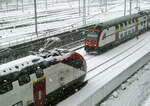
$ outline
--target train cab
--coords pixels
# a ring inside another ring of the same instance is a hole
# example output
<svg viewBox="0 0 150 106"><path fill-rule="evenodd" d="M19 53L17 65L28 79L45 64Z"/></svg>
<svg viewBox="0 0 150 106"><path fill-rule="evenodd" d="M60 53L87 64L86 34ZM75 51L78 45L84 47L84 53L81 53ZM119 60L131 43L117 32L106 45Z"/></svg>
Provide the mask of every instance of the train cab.
<svg viewBox="0 0 150 106"><path fill-rule="evenodd" d="M85 50L88 52L93 51L97 51L98 49L99 44L99 40L101 32L100 30L96 29L89 29L85 40Z"/></svg>

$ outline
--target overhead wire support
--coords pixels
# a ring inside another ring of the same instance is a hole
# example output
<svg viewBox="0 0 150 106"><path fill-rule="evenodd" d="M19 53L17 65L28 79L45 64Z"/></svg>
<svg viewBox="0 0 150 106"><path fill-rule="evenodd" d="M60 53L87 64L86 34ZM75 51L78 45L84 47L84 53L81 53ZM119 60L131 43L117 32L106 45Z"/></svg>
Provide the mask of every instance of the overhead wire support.
<svg viewBox="0 0 150 106"><path fill-rule="evenodd" d="M83 24L85 27L86 23L86 0L83 0Z"/></svg>
<svg viewBox="0 0 150 106"><path fill-rule="evenodd" d="M37 5L36 0L34 0L34 8L35 20L35 32L38 38L38 34L37 21Z"/></svg>
<svg viewBox="0 0 150 106"><path fill-rule="evenodd" d="M136 0L136 6L138 9L138 0Z"/></svg>
<svg viewBox="0 0 150 106"><path fill-rule="evenodd" d="M46 10L48 6L48 1L46 0L45 1L45 6Z"/></svg>
<svg viewBox="0 0 150 106"><path fill-rule="evenodd" d="M139 12L140 10L140 0L139 1L138 5L139 3Z"/></svg>
<svg viewBox="0 0 150 106"><path fill-rule="evenodd" d="M2 9L2 0L0 0L0 9Z"/></svg>
<svg viewBox="0 0 150 106"><path fill-rule="evenodd" d="M106 5L105 10L106 13L107 11L108 6L107 8L108 5L108 0L105 1L105 7Z"/></svg>
<svg viewBox="0 0 150 106"><path fill-rule="evenodd" d="M130 17L132 13L132 0L130 0Z"/></svg>
<svg viewBox="0 0 150 106"><path fill-rule="evenodd" d="M126 16L126 0L124 0L124 16Z"/></svg>
<svg viewBox="0 0 150 106"><path fill-rule="evenodd" d="M24 12L24 1L22 0L22 12Z"/></svg>
<svg viewBox="0 0 150 106"><path fill-rule="evenodd" d="M19 0L17 0L16 3L16 8L18 12L19 9Z"/></svg>
<svg viewBox="0 0 150 106"><path fill-rule="evenodd" d="M90 12L90 0L88 0L88 12L87 10L88 14L89 15L90 15L89 10Z"/></svg>
<svg viewBox="0 0 150 106"><path fill-rule="evenodd" d="M81 7L80 7L81 5L81 1L79 0L79 5L78 3L79 9L79 17L81 14Z"/></svg>
<svg viewBox="0 0 150 106"><path fill-rule="evenodd" d="M136 8L139 12L140 10L140 0L136 0Z"/></svg>

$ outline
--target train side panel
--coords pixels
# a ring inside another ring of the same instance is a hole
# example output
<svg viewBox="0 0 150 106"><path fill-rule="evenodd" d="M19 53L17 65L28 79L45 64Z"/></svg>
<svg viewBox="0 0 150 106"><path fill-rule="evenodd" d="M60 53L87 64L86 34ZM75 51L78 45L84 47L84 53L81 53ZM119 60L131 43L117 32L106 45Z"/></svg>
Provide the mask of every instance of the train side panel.
<svg viewBox="0 0 150 106"><path fill-rule="evenodd" d="M22 77L24 79L19 80L19 79L11 83L10 82L11 86L8 86L9 84L6 86L8 87L13 87L8 91L3 94L0 94L0 104L3 104L3 106L33 106L34 104L37 106L44 106L49 99L51 100L52 98L56 97L60 98L59 95L60 93L60 95L64 92L60 92L67 88L73 85L74 84L76 85L82 83L84 83L80 80L85 78L86 72L82 70L78 69L75 68L69 65L61 63L57 63L57 64L51 66L44 69L41 69L36 72L36 73L29 75L28 74L28 78L31 79L27 81L26 78ZM44 105L39 105L39 104L43 104ZM6 87L4 88L8 89ZM77 89L75 86L74 87ZM46 99L47 97L47 101ZM19 82L20 81L22 82ZM77 83L78 82L80 83ZM49 97L51 98L48 98Z"/></svg>
<svg viewBox="0 0 150 106"><path fill-rule="evenodd" d="M99 47L103 47L103 46L111 43L115 41L115 28L113 25L112 27L102 30L99 40Z"/></svg>
<svg viewBox="0 0 150 106"><path fill-rule="evenodd" d="M148 28L150 28L150 13L148 16Z"/></svg>
<svg viewBox="0 0 150 106"><path fill-rule="evenodd" d="M12 83L13 87L13 89L9 91L4 94L0 94L0 99L1 97L0 102L0 104L3 104L3 106L16 106L17 104L20 106L27 106L34 101L33 98L33 86L32 82L35 80L36 80L35 74L30 77L31 79L32 80L28 83L24 85L20 86L18 82L19 81L16 81ZM21 105L19 105L20 103Z"/></svg>
<svg viewBox="0 0 150 106"><path fill-rule="evenodd" d="M139 32L143 32L146 31L147 25L147 16L145 15L142 16L138 18L138 24L139 22L138 26Z"/></svg>
<svg viewBox="0 0 150 106"><path fill-rule="evenodd" d="M86 74L85 72L74 68L70 66L65 64L59 63L59 64L46 69L45 68L46 82L46 87L47 85L46 90L47 94L55 91L55 90L68 84L76 79L77 79L85 75Z"/></svg>

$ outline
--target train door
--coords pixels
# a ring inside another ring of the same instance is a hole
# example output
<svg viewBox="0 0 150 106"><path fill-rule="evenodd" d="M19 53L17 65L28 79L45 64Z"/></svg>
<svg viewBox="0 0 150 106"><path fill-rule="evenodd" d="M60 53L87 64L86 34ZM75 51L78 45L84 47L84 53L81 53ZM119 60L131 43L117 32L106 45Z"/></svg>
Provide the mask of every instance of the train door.
<svg viewBox="0 0 150 106"><path fill-rule="evenodd" d="M138 39L139 34L138 36L139 33L138 26L139 23L137 18L136 20L136 38Z"/></svg>
<svg viewBox="0 0 150 106"><path fill-rule="evenodd" d="M46 81L45 77L43 77L33 82L33 88L34 102L35 106L44 106L46 102Z"/></svg>
<svg viewBox="0 0 150 106"><path fill-rule="evenodd" d="M148 22L147 20L148 26L148 30L150 27L150 15L148 15L148 20L147 18Z"/></svg>
<svg viewBox="0 0 150 106"><path fill-rule="evenodd" d="M115 28L116 33L115 36L115 43L117 44L119 41L119 25L116 25Z"/></svg>

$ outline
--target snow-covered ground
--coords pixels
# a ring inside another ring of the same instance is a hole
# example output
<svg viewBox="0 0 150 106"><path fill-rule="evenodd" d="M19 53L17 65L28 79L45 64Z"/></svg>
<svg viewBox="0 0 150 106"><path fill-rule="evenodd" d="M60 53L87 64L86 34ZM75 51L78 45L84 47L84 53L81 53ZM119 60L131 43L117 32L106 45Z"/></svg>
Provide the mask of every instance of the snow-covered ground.
<svg viewBox="0 0 150 106"><path fill-rule="evenodd" d="M49 34L52 35L57 34L61 32L67 31L73 29L79 28L79 27L83 26L83 20L82 15L83 17L83 11L81 7L81 15L79 15L78 7L79 2L78 1L74 1L72 2L64 2L66 3L60 2L56 3L55 5L48 8L47 10L43 9L45 7L43 7L39 5L39 9L38 12L50 11L49 12L56 10L64 9L69 10L64 14L57 14L40 19L38 21L40 24L38 24L38 31L48 30L49 28ZM105 7L103 3L103 6L99 6L99 4L98 0L94 1L94 2L90 0L90 2L89 15L87 11L86 23L87 25L91 25L91 24L103 22L114 18L119 17L124 15L124 0L119 0L109 1L108 4L108 10L109 11L105 12ZM35 32L35 26L33 25L26 27L18 28L14 27L17 25L13 24L12 23L13 28L5 30L0 30L0 36L2 36L0 43L2 46L2 43L6 43L4 44L10 46L11 42L18 44L18 40L20 43L21 41L23 42L27 40L31 40L28 38L32 36L32 39L38 37L33 34L28 35L27 33L31 33ZM16 11L10 12L0 13L0 18L5 17L4 19L7 17L13 17L17 16L21 17L18 19L33 16L34 16L33 9L32 11L27 10L29 11L21 12ZM140 5L141 5L141 10L148 9L149 7L149 1L145 1L143 0ZM132 5L132 13L134 13L138 11L135 9L136 5L135 0ZM127 14L129 14L129 2L127 2ZM42 24L39 22L44 22L42 21L50 21L52 22ZM22 21L20 21L18 20L17 24L21 24ZM28 22L33 23L34 23L34 20ZM41 36L43 36L43 34L38 35ZM26 20L25 22L22 23L26 23ZM74 14L71 13L73 12Z"/></svg>
<svg viewBox="0 0 150 106"><path fill-rule="evenodd" d="M147 63L143 68L139 69L139 70L133 77L128 80L115 91L105 102L100 105L104 106L136 106L140 105L150 91L149 86L150 88L150 82L149 78L150 74L150 63ZM113 5L109 7L107 12L103 12L105 11L105 7L101 8L99 6L93 7L90 8L90 14L91 15L87 16L87 24L93 23L102 22L118 17L123 16L123 0L121 0L119 4ZM98 64L94 64L101 62L102 65L106 60L110 58L115 57L115 55L119 54L120 50L125 50L128 48L129 48L130 43L128 42L118 47L113 49L106 53L100 56L94 56L88 55L88 57L84 51L80 54L84 55L84 56L88 63L88 70L90 70ZM81 26L83 25L82 21L82 17L77 18L73 18L74 17L78 15L76 14L77 15L72 15L68 16L71 17L73 19L69 20L56 22L53 22L49 24L44 24L38 25L38 27L40 30L44 30L48 28L52 29L53 28L63 27L68 26L73 24L76 26L79 24ZM23 28L15 28L12 30L11 31L7 30L3 32L0 32L0 36L1 34L3 36L0 42L1 43L9 42L10 37L12 37L11 40L15 40L12 38L18 39L14 37L22 34L34 32L34 26L29 26L31 27ZM57 5L53 6L53 9L67 8L70 7L70 4L58 3ZM28 15L30 16L32 14L33 16L33 12L26 12L22 13L23 12L18 13L17 11L9 14L11 16L17 15L16 14L20 15L21 14L21 17ZM148 1L146 2L141 2L141 9L148 9L149 7ZM134 39L130 41L136 43L141 40L146 39L146 37L141 36L138 40ZM72 3L71 6L74 6L75 9L78 6L77 3L73 4ZM8 16L8 13L5 13L1 15L1 17L5 16L6 17ZM133 12L137 12L137 10L133 9ZM51 17L51 19L54 19L56 17ZM115 53L117 54L114 54L114 51L119 51ZM133 8L134 8L136 4L135 2ZM64 19L64 16L63 18L61 17L60 19ZM124 46L125 48L121 47ZM126 13L129 14L129 12ZM129 3L128 6L129 8Z"/></svg>
<svg viewBox="0 0 150 106"><path fill-rule="evenodd" d="M146 100L145 100L141 106L150 106L150 95L149 95Z"/></svg>
<svg viewBox="0 0 150 106"><path fill-rule="evenodd" d="M78 4L79 4L78 1L73 1L75 2L69 2L61 3L63 2L57 3L53 6L50 7L46 10L40 8L45 8L41 6L37 7L38 11L39 12L49 11L49 17L42 18L38 19L39 24L41 21L48 20L53 22L41 24L38 25L38 30L40 31L48 29L52 29L56 28L63 29L63 27L67 27L70 26L75 27L79 26L81 27L83 25L82 20L82 9L81 12L81 16L79 15ZM21 34L34 32L34 25L27 27L19 28L15 28L16 25L24 23L27 23L25 19L24 21L26 22L19 21L23 18L28 18L32 16L34 16L34 11L32 8L32 11L30 10L24 12L24 13L16 11L9 13L1 13L2 15L1 14L0 18L4 17L3 20L5 20L4 18L9 16L10 17L14 17L14 14L17 19L16 15L17 16L19 16L18 21L18 22L14 24L10 24L9 26L13 26L14 28L12 29L4 30L0 31L0 35L2 35L2 37L9 37L10 35L13 36ZM101 12L101 10L98 4L97 3L99 2L92 2L90 6L89 13L88 17L87 15L87 21L89 17L90 18L95 21L97 21L97 19L94 19L96 14L97 17ZM56 15L51 15L50 12L54 12L54 10L61 11L67 10L65 11L65 15L63 12L59 13L54 14ZM117 5L118 3L114 2L117 4L113 4L113 6L112 5L111 3L109 7L108 5L108 9L112 8L114 7L119 7L114 5ZM28 22L30 22L34 23L34 20L32 20ZM37 14L39 15L41 13ZM104 11L103 9L102 11ZM88 21L87 23L89 23ZM1 26L3 26L2 24ZM57 21L58 20L60 21Z"/></svg>
<svg viewBox="0 0 150 106"><path fill-rule="evenodd" d="M68 98L59 104L58 106L94 106L97 102L98 101L99 102L108 94L112 91L113 91L115 86L119 86L122 82L118 82L123 80L124 81L130 76L132 72L135 72L144 64L148 62L144 60L148 59L149 61L149 57L146 57L140 61L138 59L145 56L144 52L145 53L150 51L149 44L150 46L149 40L149 36L150 32L144 33L146 34L141 35L139 39L137 40L136 38L129 41L117 47L112 49L105 53L104 54L95 56L87 55L82 49L76 52L82 53L80 54L83 55L86 60L88 68L87 79L91 78L90 79L85 87L78 92L72 96ZM147 94L149 90L147 86L144 86L141 88L137 85L136 91L135 88L131 88L130 91L126 92L126 94L123 94L127 97L118 97L119 93L115 91L113 94L113 99L120 98L116 100L117 103L115 104L115 100L109 99L101 105L108 106L138 106L137 104L142 102L142 100L146 98L145 94ZM125 88L130 87L128 83L124 83L121 87L121 89ZM150 81L149 78L149 73L147 77L144 76L145 80L146 81ZM136 80L137 79L133 77L133 79L129 79L126 81L135 82L132 80ZM140 62L136 62L138 66L137 67L134 61L138 61ZM131 100L130 96L133 97L133 101ZM145 69L149 66L145 66L144 69L147 70ZM113 100L110 103L109 100ZM138 97L139 94L141 98ZM120 91L120 96L121 94L121 90ZM134 92L135 91L134 95L132 92ZM133 65L132 67L130 66ZM142 96L140 95L143 94ZM132 101L131 103L130 100Z"/></svg>
<svg viewBox="0 0 150 106"><path fill-rule="evenodd" d="M142 102L147 96L150 92L150 88L149 90L150 84L149 86L146 82L150 82L149 78L150 72L150 62L146 64L145 65L145 66L138 70L138 71L135 75L130 78L117 89L117 91L113 92L109 98L103 103L99 106L140 106ZM87 79L92 78L96 76L100 73L105 73L105 68L106 70L113 65L111 64L119 63L120 60L131 53L131 54L137 50L142 49L140 48L148 44L150 36L149 38L150 31L146 33L141 35L138 40L135 38L125 43L118 46L119 47L114 48L103 54L95 56L87 54L86 53L84 50L84 49L77 50L76 52L80 53L85 59L87 63L88 69ZM92 82L92 85L94 86L99 82ZM115 72L117 70L111 70L111 73ZM83 97L88 94L87 92L87 94L83 94ZM63 105L69 106L64 103ZM77 101L77 97L76 100L74 97L75 101ZM141 55L137 55L138 57ZM105 79L100 79L102 80L106 79L103 77ZM146 51L146 48L145 50L142 51ZM127 64L126 62L124 65ZM70 100L71 102L71 99L67 99ZM120 68L122 67L121 65ZM88 91L91 92L93 91ZM107 75L106 77L108 77ZM133 59L134 61L134 58ZM146 74L143 74L144 73ZM134 83L135 82L137 83ZM94 83L96 84L93 84ZM145 83L145 86L144 84Z"/></svg>
<svg viewBox="0 0 150 106"><path fill-rule="evenodd" d="M142 103L145 98L150 94L150 78L149 80L150 72L150 62L149 62L146 64L140 69L132 76L126 81L115 91L103 102L99 105L102 106L150 106L150 100L145 101L142 105ZM149 97L148 99L150 99Z"/></svg>

